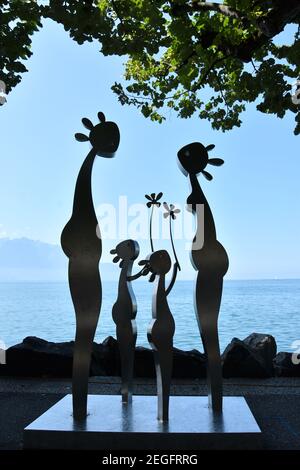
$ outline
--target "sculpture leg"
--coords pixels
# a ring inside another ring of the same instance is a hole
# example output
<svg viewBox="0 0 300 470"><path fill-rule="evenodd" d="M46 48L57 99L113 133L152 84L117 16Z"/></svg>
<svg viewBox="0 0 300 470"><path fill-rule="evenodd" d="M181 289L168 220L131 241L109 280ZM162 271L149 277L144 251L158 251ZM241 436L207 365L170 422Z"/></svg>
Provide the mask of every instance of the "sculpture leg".
<svg viewBox="0 0 300 470"><path fill-rule="evenodd" d="M169 401L171 380L172 376L173 356L173 346L172 344L166 345L160 351L156 350L153 351L155 363L157 384L158 408L158 415L157 417L159 421L168 421L169 415Z"/></svg>
<svg viewBox="0 0 300 470"><path fill-rule="evenodd" d="M74 347L72 392L73 398L73 417L77 420L82 420L86 418L87 414L87 405L88 385L91 357L94 337L100 312L101 304L101 285L98 267L83 269L79 264L69 263L69 280L71 293L76 315L76 334Z"/></svg>
<svg viewBox="0 0 300 470"><path fill-rule="evenodd" d="M208 388L208 392L209 404L213 411L217 413L222 411L222 368L220 351L219 346L218 334L217 327L216 326L209 328L205 331L203 330L201 335L203 342L204 348L207 358L207 370Z"/></svg>
<svg viewBox="0 0 300 470"><path fill-rule="evenodd" d="M198 277L196 289L196 303L195 308L200 332L204 348L207 358L207 371L209 404L214 412L218 413L222 411L222 397L223 393L222 386L222 367L218 334L218 317L222 293L222 279L215 282L211 280L208 284Z"/></svg>
<svg viewBox="0 0 300 470"><path fill-rule="evenodd" d="M121 387L122 401L124 403L130 403L132 399L133 386L134 361L136 340L137 336L135 320L134 320L128 325L120 326L117 330L117 338L119 347L121 363L121 369L122 389Z"/></svg>
<svg viewBox="0 0 300 470"><path fill-rule="evenodd" d="M87 406L88 384L93 341L94 335L89 328L81 324L77 328L75 342L74 346L73 365L72 395L73 397L73 416L75 420L82 420L86 418L87 414Z"/></svg>

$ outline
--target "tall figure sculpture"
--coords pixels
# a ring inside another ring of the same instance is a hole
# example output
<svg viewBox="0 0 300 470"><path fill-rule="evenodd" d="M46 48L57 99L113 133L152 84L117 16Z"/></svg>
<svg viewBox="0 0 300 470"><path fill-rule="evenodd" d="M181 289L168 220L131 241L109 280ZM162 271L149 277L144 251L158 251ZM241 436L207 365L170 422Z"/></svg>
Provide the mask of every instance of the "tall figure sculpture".
<svg viewBox="0 0 300 470"><path fill-rule="evenodd" d="M69 285L76 316L76 332L73 361L73 382L72 386L73 402L73 417L77 420L85 419L87 414L87 404L88 382L90 363L93 341L100 313L102 297L101 281L98 267L102 251L101 234L97 230L98 224L92 198L91 180L93 164L97 155L104 157L113 157L119 145L120 138L119 129L115 123L106 121L104 115L101 111L98 115L100 123L94 126L90 120L86 118L81 119L84 125L89 131L89 136L79 133L74 136L79 141L89 141L92 147L79 172L75 189L72 215L62 232L61 239L62 248L69 260Z"/></svg>
<svg viewBox="0 0 300 470"><path fill-rule="evenodd" d="M149 272L147 268L143 268L138 274L132 276L132 267L139 254L139 246L137 242L129 239L118 244L115 249L111 250L111 254L115 255L113 262L120 262L121 269L118 287L118 296L112 310L113 319L116 325L116 334L120 353L121 363L121 370L122 386L121 391L123 403L129 403L132 399L134 360L135 348L137 335L136 320L137 308L135 296L130 282Z"/></svg>
<svg viewBox="0 0 300 470"><path fill-rule="evenodd" d="M219 166L225 162L217 158L209 158L208 151L213 149L215 145L204 146L200 143L196 142L185 146L178 153L178 158L181 170L190 180L192 191L187 200L188 208L196 216L197 228L191 251L191 260L194 267L198 272L197 276L194 301L195 311L202 340L207 359L207 368L209 392L209 402L214 412L222 412L222 372L218 333L218 319L223 287L223 278L228 269L229 263L227 254L224 248L218 241L213 217L210 207L198 181L197 176L201 172L207 180L212 180L212 175L205 170L207 164Z"/></svg>

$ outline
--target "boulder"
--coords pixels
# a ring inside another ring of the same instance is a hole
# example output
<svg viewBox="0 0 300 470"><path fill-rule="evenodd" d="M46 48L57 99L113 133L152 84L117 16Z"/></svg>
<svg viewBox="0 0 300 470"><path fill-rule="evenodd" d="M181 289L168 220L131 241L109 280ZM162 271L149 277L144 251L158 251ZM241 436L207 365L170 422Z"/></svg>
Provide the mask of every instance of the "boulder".
<svg viewBox="0 0 300 470"><path fill-rule="evenodd" d="M299 367L291 363L290 353L279 353L274 361L276 353L276 343L273 336L254 333L243 340L234 337L222 355L224 377L245 377L262 378L272 376L274 366L277 375L299 376ZM0 365L0 375L43 377L72 377L72 372L74 341L57 343L47 341L34 337L26 337L21 344L13 346L6 351L6 365ZM120 376L121 372L120 357L117 340L110 336L101 343L93 343L93 347L90 370L90 376ZM177 379L191 378L202 378L206 376L206 360L205 355L196 350L186 351L174 348L173 377ZM151 348L137 347L135 357L135 377L155 378L155 371L153 355Z"/></svg>
<svg viewBox="0 0 300 470"><path fill-rule="evenodd" d="M135 351L134 372L134 376L140 378L155 378L155 368L153 354L152 350L149 348L141 347L137 346Z"/></svg>
<svg viewBox="0 0 300 470"><path fill-rule="evenodd" d="M23 342L9 348L6 352L6 365L0 365L0 375L32 377L72 377L72 372L74 341L57 343L51 342L35 337L26 337ZM94 342L91 360L90 373L91 376L121 376L120 354L117 341L113 337L109 336L102 343L98 344ZM173 378L196 378L205 377L206 373L205 359L205 355L195 350L189 351L184 351L174 348ZM151 348L137 347L135 357L135 377L155 378L155 370L153 354Z"/></svg>
<svg viewBox="0 0 300 470"><path fill-rule="evenodd" d="M184 351L179 349L174 348L173 371L173 378L180 378L184 379L191 378L206 378L206 356L202 353L197 350Z"/></svg>
<svg viewBox="0 0 300 470"><path fill-rule="evenodd" d="M202 378L206 376L206 362L205 355L196 350L185 351L175 348L173 350L174 355L173 358L173 370L172 377L176 379L198 378ZM153 354L151 348L137 347L135 357L135 370L134 368L135 377L155 378L155 370Z"/></svg>
<svg viewBox="0 0 300 470"><path fill-rule="evenodd" d="M253 350L254 350L261 356L268 371L270 376L274 375L273 362L277 352L277 345L275 339L272 335L256 333L252 333L242 341L247 345Z"/></svg>
<svg viewBox="0 0 300 470"><path fill-rule="evenodd" d="M40 338L34 337L26 337L23 342L7 349L6 354L6 365L0 366L0 375L40 377L72 377L72 372L74 341L58 343L49 342ZM102 366L102 362L94 359L94 353L99 356L99 346L94 342L90 373L92 375L105 375L105 371Z"/></svg>
<svg viewBox="0 0 300 470"><path fill-rule="evenodd" d="M23 342L7 349L6 354L6 365L0 367L0 375L28 376L37 377L46 376L67 377L71 376L72 366L73 342L59 343L49 342L37 337L26 337Z"/></svg>
<svg viewBox="0 0 300 470"><path fill-rule="evenodd" d="M120 363L120 358L118 344L116 339L109 335L103 342L98 344L94 342L91 364L91 368L90 375L105 376L119 376L121 368Z"/></svg>
<svg viewBox="0 0 300 470"><path fill-rule="evenodd" d="M243 340L234 337L231 342L226 348L222 356L223 368L223 376L227 378L232 377L266 378L273 376L273 360L276 354L276 344L275 340L271 335L254 333Z"/></svg>
<svg viewBox="0 0 300 470"><path fill-rule="evenodd" d="M280 377L300 377L300 362L298 363L300 356L295 353L285 352L279 352L274 359L273 363L274 367L275 376Z"/></svg>

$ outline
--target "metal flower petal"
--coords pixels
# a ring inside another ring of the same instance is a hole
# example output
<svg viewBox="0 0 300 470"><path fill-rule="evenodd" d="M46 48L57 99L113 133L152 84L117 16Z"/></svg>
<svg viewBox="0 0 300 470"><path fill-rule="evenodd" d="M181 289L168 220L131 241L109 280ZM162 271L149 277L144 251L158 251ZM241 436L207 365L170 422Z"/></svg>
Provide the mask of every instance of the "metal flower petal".
<svg viewBox="0 0 300 470"><path fill-rule="evenodd" d="M163 195L162 191L161 193L160 191L156 196L156 193L151 193L150 195L146 194L145 197L149 202L147 202L147 207L151 208L150 207L155 205L158 207L160 207L161 203L157 201L159 201Z"/></svg>
<svg viewBox="0 0 300 470"><path fill-rule="evenodd" d="M176 209L174 204L170 204L170 206L165 202L164 201L163 205L166 211L163 215L164 215L164 218L167 218L169 215L174 221L176 218L176 214L180 213L180 209Z"/></svg>

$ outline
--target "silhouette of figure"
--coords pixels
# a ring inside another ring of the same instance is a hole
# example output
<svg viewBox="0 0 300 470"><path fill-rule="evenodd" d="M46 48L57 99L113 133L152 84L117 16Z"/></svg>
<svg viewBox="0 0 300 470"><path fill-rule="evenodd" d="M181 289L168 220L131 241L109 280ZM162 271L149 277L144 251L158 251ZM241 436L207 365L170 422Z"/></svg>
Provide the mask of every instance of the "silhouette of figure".
<svg viewBox="0 0 300 470"><path fill-rule="evenodd" d="M207 358L207 366L209 393L209 402L215 412L222 412L222 372L218 333L218 318L223 286L223 278L227 271L229 263L226 251L217 239L213 216L209 205L196 176L201 172L209 181L213 177L205 169L208 163L219 167L225 162L221 159L208 157L208 151L213 149L215 145L204 146L200 143L196 142L185 146L178 153L178 158L181 170L185 175L189 175L192 191L187 200L188 208L197 218L197 229L191 252L191 261L194 267L198 272L195 291L194 305L199 328ZM203 205L204 211L204 217L202 218L198 205ZM202 229L204 236L201 240Z"/></svg>
<svg viewBox="0 0 300 470"><path fill-rule="evenodd" d="M97 155L108 158L113 157L119 145L120 138L119 129L115 123L106 121L104 115L101 111L98 115L100 123L94 126L90 120L86 118L81 119L84 125L90 132L88 137L81 133L75 134L75 138L80 141L89 141L92 147L79 172L75 189L72 216L61 233L61 245L64 252L69 259L69 267L68 271L70 291L76 316L76 334L74 347L72 392L73 396L73 419L80 420L86 418L87 408L88 380L93 341L100 313L102 297L101 281L98 267L102 251L101 234L96 232L98 224L93 203L91 185L91 179L93 164Z"/></svg>
<svg viewBox="0 0 300 470"><path fill-rule="evenodd" d="M116 255L112 262L116 263L120 261L120 267L121 269L118 288L118 296L112 310L112 316L116 326L116 334L120 353L121 363L122 386L121 391L123 403L129 403L132 399L133 378L134 364L134 357L137 334L136 321L135 321L137 310L136 299L130 282L149 272L145 267L138 273L132 276L132 267L139 254L139 246L137 242L129 239L118 244L115 249L111 250L111 254Z"/></svg>
<svg viewBox="0 0 300 470"><path fill-rule="evenodd" d="M140 262L139 264L145 264L152 273L149 282L153 282L157 276L157 280L152 299L152 321L148 329L148 340L153 350L156 372L158 403L158 421L167 421L169 413L169 400L173 361L173 338L175 330L175 323L168 304L167 297L173 288L176 278L178 270L178 262L174 263L172 278L167 289L165 286L165 277L172 267L171 259L167 251L163 250L159 250L149 255L148 259Z"/></svg>

